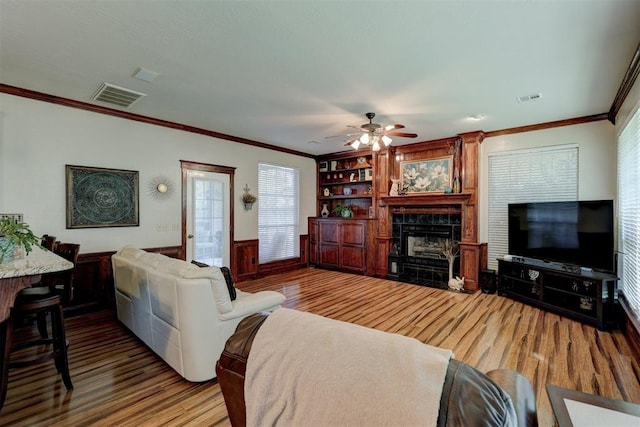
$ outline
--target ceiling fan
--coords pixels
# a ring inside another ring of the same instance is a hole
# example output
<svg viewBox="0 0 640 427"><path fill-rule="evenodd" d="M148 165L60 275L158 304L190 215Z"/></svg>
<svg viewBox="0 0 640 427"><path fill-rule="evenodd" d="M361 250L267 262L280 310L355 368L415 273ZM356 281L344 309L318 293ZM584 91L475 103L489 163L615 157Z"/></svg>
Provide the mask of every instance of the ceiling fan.
<svg viewBox="0 0 640 427"><path fill-rule="evenodd" d="M392 141L392 136L397 137L416 138L417 134L413 133L399 132L395 130L404 128L405 126L401 124L396 124L384 126L378 123L372 123L376 113L370 112L365 115L369 119L369 123L365 123L359 126L346 125L349 127L356 128L359 132L347 134L346 137L358 136L349 139L344 146L350 146L356 150L362 145L367 146L371 145L373 151L378 151L381 149L380 142L385 146L389 146ZM325 137L329 139L334 137Z"/></svg>

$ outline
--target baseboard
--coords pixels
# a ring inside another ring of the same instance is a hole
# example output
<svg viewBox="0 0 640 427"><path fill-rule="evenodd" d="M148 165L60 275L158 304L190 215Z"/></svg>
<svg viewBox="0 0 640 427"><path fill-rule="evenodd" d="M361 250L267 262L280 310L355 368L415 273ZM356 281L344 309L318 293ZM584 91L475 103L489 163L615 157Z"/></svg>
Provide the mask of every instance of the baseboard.
<svg viewBox="0 0 640 427"><path fill-rule="evenodd" d="M299 257L276 261L259 265L257 277L259 278L274 274L280 273L288 271L295 269L303 268L307 267L307 263L302 261L300 257Z"/></svg>

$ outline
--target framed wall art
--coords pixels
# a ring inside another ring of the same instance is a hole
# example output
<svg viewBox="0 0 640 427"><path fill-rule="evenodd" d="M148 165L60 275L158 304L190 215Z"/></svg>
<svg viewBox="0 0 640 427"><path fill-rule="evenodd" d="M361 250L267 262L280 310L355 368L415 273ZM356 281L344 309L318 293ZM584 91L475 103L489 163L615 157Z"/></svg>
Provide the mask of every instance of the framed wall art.
<svg viewBox="0 0 640 427"><path fill-rule="evenodd" d="M402 161L400 170L401 174L402 189L408 193L428 193L435 192L442 193L448 188L452 187L452 173L453 157L451 156L421 160Z"/></svg>
<svg viewBox="0 0 640 427"><path fill-rule="evenodd" d="M111 169L66 165L66 229L79 228L139 226L139 176L138 171Z"/></svg>

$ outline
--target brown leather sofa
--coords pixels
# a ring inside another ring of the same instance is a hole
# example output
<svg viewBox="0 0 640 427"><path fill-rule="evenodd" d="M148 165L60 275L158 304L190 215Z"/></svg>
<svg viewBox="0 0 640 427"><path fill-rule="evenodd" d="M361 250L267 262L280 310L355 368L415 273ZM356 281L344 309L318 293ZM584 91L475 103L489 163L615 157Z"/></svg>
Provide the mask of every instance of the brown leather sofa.
<svg viewBox="0 0 640 427"><path fill-rule="evenodd" d="M522 426L537 426L535 393L529 381L517 371L502 369L493 370L485 374L462 362L452 359L449 364L441 397L437 426L500 426L513 425ZM258 313L243 319L238 326L235 333L227 340L224 351L216 365L217 376L225 401L232 427L246 426L246 410L244 396L244 384L247 360L255 337L261 326L268 317L268 313ZM515 409L515 421L512 415Z"/></svg>

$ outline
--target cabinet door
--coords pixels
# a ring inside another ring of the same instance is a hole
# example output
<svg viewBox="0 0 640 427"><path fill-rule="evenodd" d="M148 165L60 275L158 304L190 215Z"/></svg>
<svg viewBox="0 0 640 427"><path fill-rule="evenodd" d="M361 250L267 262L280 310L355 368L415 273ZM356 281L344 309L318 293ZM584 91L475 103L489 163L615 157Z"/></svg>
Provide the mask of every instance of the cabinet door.
<svg viewBox="0 0 640 427"><path fill-rule="evenodd" d="M328 220L330 221L323 221L319 222L318 233L318 238L321 243L332 243L336 245L340 243L339 235L340 227L340 221Z"/></svg>
<svg viewBox="0 0 640 427"><path fill-rule="evenodd" d="M341 266L340 264L340 268L352 270L359 272L364 272L366 268L366 249L361 247L347 246L342 246L340 252Z"/></svg>
<svg viewBox="0 0 640 427"><path fill-rule="evenodd" d="M366 225L361 222L346 222L342 224L341 235L341 243L344 245L357 246L362 247L366 246Z"/></svg>
<svg viewBox="0 0 640 427"><path fill-rule="evenodd" d="M340 266L339 257L339 247L337 244L325 243L319 243L319 264L324 266L337 268Z"/></svg>

